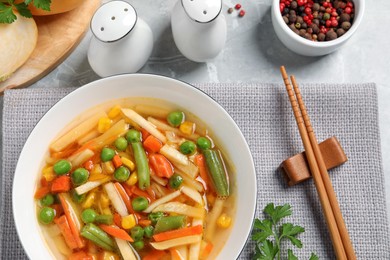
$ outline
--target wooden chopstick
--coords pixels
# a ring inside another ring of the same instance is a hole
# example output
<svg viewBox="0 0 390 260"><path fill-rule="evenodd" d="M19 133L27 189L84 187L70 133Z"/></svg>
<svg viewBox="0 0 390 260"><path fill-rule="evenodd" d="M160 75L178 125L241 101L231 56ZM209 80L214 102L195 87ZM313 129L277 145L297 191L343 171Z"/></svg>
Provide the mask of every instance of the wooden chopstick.
<svg viewBox="0 0 390 260"><path fill-rule="evenodd" d="M313 150L303 119L302 115L294 95L294 93L289 81L289 78L283 65L280 69L294 114L298 127L299 131L304 147L309 166L312 173L315 185L325 217L329 232L330 232L332 242L336 255L337 259L347 259L345 251L332 209L329 200L320 172Z"/></svg>
<svg viewBox="0 0 390 260"><path fill-rule="evenodd" d="M314 132L303 100L298 85L294 76L292 74L291 80L295 94L297 99L310 141L320 172L332 209L345 251L348 258L352 260L356 259L356 256L349 235L348 231L345 224L335 192L332 185L327 169Z"/></svg>

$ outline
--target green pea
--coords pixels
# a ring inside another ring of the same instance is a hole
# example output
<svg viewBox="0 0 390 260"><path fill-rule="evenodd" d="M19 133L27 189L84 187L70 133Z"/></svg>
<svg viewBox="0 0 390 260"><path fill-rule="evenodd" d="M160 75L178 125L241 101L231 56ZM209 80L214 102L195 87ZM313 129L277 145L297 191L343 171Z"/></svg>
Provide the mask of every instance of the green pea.
<svg viewBox="0 0 390 260"><path fill-rule="evenodd" d="M148 216L148 219L151 220L153 226L154 225L155 225L160 218L164 217L164 213L162 212L152 212L154 213L150 213Z"/></svg>
<svg viewBox="0 0 390 260"><path fill-rule="evenodd" d="M75 190L71 190L71 197L74 202L79 203L83 202L85 200L86 196L86 194L79 195Z"/></svg>
<svg viewBox="0 0 390 260"><path fill-rule="evenodd" d="M105 147L105 148L102 149L101 154L100 156L102 161L105 162L112 160L115 155L115 151L113 149Z"/></svg>
<svg viewBox="0 0 390 260"><path fill-rule="evenodd" d="M88 180L89 174L88 170L87 170L84 168L78 168L72 173L71 178L74 185L80 185L84 183Z"/></svg>
<svg viewBox="0 0 390 260"><path fill-rule="evenodd" d="M130 129L126 134L126 138L129 143L133 143L140 142L141 140L141 133L138 131L134 129Z"/></svg>
<svg viewBox="0 0 390 260"><path fill-rule="evenodd" d="M44 206L49 206L53 204L55 199L54 200L54 196L51 194L47 194L47 195L43 197L40 201L41 205Z"/></svg>
<svg viewBox="0 0 390 260"><path fill-rule="evenodd" d="M211 143L209 139L205 137L199 137L197 140L197 144L199 148L203 150L208 149L212 148L211 147Z"/></svg>
<svg viewBox="0 0 390 260"><path fill-rule="evenodd" d="M141 197L136 197L136 198L132 200L132 206L135 211L141 211L145 210L148 206L149 204L148 200L144 197L140 196Z"/></svg>
<svg viewBox="0 0 390 260"><path fill-rule="evenodd" d="M174 189L178 189L181 185L183 181L183 179L180 175L176 174L174 174L174 176L173 174L169 180L169 186Z"/></svg>
<svg viewBox="0 0 390 260"><path fill-rule="evenodd" d="M44 224L48 224L52 223L54 219L56 214L54 209L50 207L44 207L40 210L39 215L39 220Z"/></svg>
<svg viewBox="0 0 390 260"><path fill-rule="evenodd" d="M137 241L133 243L132 244L135 250L139 251L143 249L144 247L144 243L141 239L140 241Z"/></svg>
<svg viewBox="0 0 390 260"><path fill-rule="evenodd" d="M183 112L179 111L174 111L176 112L172 112L167 116L167 120L170 125L174 127L178 127L184 120L185 116Z"/></svg>
<svg viewBox="0 0 390 260"><path fill-rule="evenodd" d="M196 149L196 146L194 142L190 141L186 141L182 143L179 148L181 152L182 153L186 155L189 155L194 153Z"/></svg>
<svg viewBox="0 0 390 260"><path fill-rule="evenodd" d="M98 214L97 215L96 211L90 208L89 208L87 209L86 209L82 212L81 217L84 223L93 223L95 220Z"/></svg>
<svg viewBox="0 0 390 260"><path fill-rule="evenodd" d="M151 238L153 236L154 232L154 227L152 226L147 226L145 227L144 228L144 236L148 238Z"/></svg>
<svg viewBox="0 0 390 260"><path fill-rule="evenodd" d="M122 182L123 182L127 181L130 175L130 172L128 168L124 166L120 166L120 167L116 169L114 173L114 177L117 181Z"/></svg>
<svg viewBox="0 0 390 260"><path fill-rule="evenodd" d="M144 231L142 227L140 226L135 226L130 230L131 236L134 240L134 241L138 241L142 239L144 235Z"/></svg>
<svg viewBox="0 0 390 260"><path fill-rule="evenodd" d="M128 141L123 137L118 137L120 138L116 139L115 143L114 143L116 148L120 151L122 151L126 150L126 149L128 145Z"/></svg>
<svg viewBox="0 0 390 260"><path fill-rule="evenodd" d="M72 167L70 162L66 160L63 159L56 162L53 167L54 172L58 175L62 175L66 174L70 171Z"/></svg>

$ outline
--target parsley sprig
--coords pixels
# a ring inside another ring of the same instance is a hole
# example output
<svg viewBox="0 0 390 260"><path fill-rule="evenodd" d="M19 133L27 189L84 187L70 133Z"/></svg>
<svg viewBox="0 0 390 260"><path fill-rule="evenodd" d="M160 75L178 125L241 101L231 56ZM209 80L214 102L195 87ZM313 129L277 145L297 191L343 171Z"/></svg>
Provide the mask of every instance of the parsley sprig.
<svg viewBox="0 0 390 260"><path fill-rule="evenodd" d="M15 0L0 0L0 23L5 23L9 24L14 22L17 18L15 14L15 10L21 15L28 18L32 18L32 15L30 10L29 10L27 6L31 3L37 8L42 9L48 11L50 11L51 0L23 0L25 1L19 3L15 3Z"/></svg>
<svg viewBox="0 0 390 260"><path fill-rule="evenodd" d="M255 254L253 257L254 260L273 260L276 258L279 260L281 259L281 242L288 239L292 244L298 248L302 248L302 242L296 237L305 231L303 227L289 223L279 224L280 220L292 214L291 206L288 203L281 206L276 206L272 203L270 203L263 209L267 217L263 220L255 219L252 240L256 241ZM287 249L287 260L298 260L291 249ZM317 260L319 259L313 252L308 260Z"/></svg>

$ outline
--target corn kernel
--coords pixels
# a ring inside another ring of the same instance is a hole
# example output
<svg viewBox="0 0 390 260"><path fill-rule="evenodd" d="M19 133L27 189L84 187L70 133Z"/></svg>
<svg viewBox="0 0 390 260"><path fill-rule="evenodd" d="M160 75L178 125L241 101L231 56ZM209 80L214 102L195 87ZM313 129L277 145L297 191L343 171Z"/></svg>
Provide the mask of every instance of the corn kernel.
<svg viewBox="0 0 390 260"><path fill-rule="evenodd" d="M121 156L122 163L127 167L131 170L129 171L134 171L135 167L135 166L134 162L129 159L125 157Z"/></svg>
<svg viewBox="0 0 390 260"><path fill-rule="evenodd" d="M137 172L134 171L133 174L132 172L129 178L126 182L126 184L132 186L136 184L138 180Z"/></svg>
<svg viewBox="0 0 390 260"><path fill-rule="evenodd" d="M137 223L136 222L135 216L132 214L129 215L124 217L122 217L122 219L121 224L124 229L130 229L134 227Z"/></svg>
<svg viewBox="0 0 390 260"><path fill-rule="evenodd" d="M101 193L100 196L100 204L102 208L106 208L109 207L110 203L110 199L108 197L105 193Z"/></svg>
<svg viewBox="0 0 390 260"><path fill-rule="evenodd" d="M208 204L209 203L210 204L214 204L215 200L216 197L212 194L208 193L206 196Z"/></svg>
<svg viewBox="0 0 390 260"><path fill-rule="evenodd" d="M102 168L100 164L95 164L90 173L90 175L88 179L90 181L100 180L106 178L107 176L108 175L104 175L103 172Z"/></svg>
<svg viewBox="0 0 390 260"><path fill-rule="evenodd" d="M101 253L101 258L98 259L105 260L118 260L121 258L118 255L112 252L108 251L103 251L102 255Z"/></svg>
<svg viewBox="0 0 390 260"><path fill-rule="evenodd" d="M107 131L111 126L111 121L110 119L106 117L103 117L99 119L98 124L98 131L99 133L103 133Z"/></svg>
<svg viewBox="0 0 390 260"><path fill-rule="evenodd" d="M96 193L94 192L89 192L89 193L86 198L82 205L83 208L88 208L92 207L92 206L95 202L96 197Z"/></svg>
<svg viewBox="0 0 390 260"><path fill-rule="evenodd" d="M108 113L108 117L112 119L113 119L118 116L121 112L121 107L118 105L117 105L112 108L111 109Z"/></svg>
<svg viewBox="0 0 390 260"><path fill-rule="evenodd" d="M191 135L192 134L195 132L195 125L194 123L189 121L186 121L182 123L179 128L181 132L187 135Z"/></svg>
<svg viewBox="0 0 390 260"><path fill-rule="evenodd" d="M102 166L104 173L109 174L113 174L115 170L115 168L112 162L113 161L106 161L108 162L104 162L103 161Z"/></svg>
<svg viewBox="0 0 390 260"><path fill-rule="evenodd" d="M107 215L113 215L111 210L108 206L107 208L103 208L102 210L102 214Z"/></svg>
<svg viewBox="0 0 390 260"><path fill-rule="evenodd" d="M54 172L53 168L54 167L51 166L47 167L42 170L43 176L46 180L47 181L49 182L55 179L56 175Z"/></svg>
<svg viewBox="0 0 390 260"><path fill-rule="evenodd" d="M232 219L226 214L224 213L220 215L217 220L217 226L221 228L225 228L225 229L230 227Z"/></svg>

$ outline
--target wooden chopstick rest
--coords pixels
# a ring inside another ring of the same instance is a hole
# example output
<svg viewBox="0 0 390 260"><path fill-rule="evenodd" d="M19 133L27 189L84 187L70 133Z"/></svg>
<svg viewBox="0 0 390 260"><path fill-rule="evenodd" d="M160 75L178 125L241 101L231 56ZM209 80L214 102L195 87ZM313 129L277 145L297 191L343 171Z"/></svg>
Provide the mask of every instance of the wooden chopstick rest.
<svg viewBox="0 0 390 260"><path fill-rule="evenodd" d="M304 181L312 177L306 157L304 151L291 157L285 160L281 163L280 168L289 186L293 186L294 185ZM348 159L337 138L334 136L327 139L320 143L319 146L322 155L327 169L331 169L345 163Z"/></svg>

